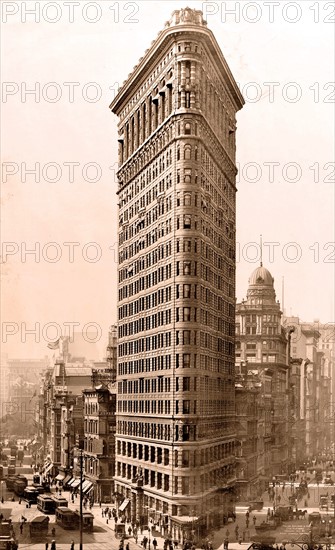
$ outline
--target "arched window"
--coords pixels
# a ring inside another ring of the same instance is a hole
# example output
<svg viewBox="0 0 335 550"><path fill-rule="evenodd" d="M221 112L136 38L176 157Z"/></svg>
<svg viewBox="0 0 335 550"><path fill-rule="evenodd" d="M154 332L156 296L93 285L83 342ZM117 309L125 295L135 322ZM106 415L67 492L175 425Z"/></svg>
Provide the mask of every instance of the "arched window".
<svg viewBox="0 0 335 550"><path fill-rule="evenodd" d="M191 146L189 145L185 145L184 152L184 160L191 160Z"/></svg>
<svg viewBox="0 0 335 550"><path fill-rule="evenodd" d="M191 124L189 123L185 123L184 129L184 133L187 135L190 135L191 133Z"/></svg>

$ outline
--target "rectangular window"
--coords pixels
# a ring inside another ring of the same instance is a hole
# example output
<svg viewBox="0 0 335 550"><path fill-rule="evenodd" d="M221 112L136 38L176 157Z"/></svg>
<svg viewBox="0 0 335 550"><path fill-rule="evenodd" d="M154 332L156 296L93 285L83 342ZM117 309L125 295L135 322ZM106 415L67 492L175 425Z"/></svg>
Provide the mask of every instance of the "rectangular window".
<svg viewBox="0 0 335 550"><path fill-rule="evenodd" d="M190 391L190 377L183 377L183 391Z"/></svg>
<svg viewBox="0 0 335 550"><path fill-rule="evenodd" d="M184 307L183 310L183 321L186 322L190 321L191 319L191 308L187 307Z"/></svg>
<svg viewBox="0 0 335 550"><path fill-rule="evenodd" d="M183 368L190 368L190 366L191 354L183 354Z"/></svg>
<svg viewBox="0 0 335 550"><path fill-rule="evenodd" d="M191 331L189 330L184 330L183 333L183 345L190 345L191 343Z"/></svg>

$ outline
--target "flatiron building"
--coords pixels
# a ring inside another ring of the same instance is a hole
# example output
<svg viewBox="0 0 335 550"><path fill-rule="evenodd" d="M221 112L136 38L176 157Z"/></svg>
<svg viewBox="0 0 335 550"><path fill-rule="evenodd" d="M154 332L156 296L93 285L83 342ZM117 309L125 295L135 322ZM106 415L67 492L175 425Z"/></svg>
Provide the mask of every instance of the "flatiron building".
<svg viewBox="0 0 335 550"><path fill-rule="evenodd" d="M236 170L235 159L236 113L245 103L214 35L208 28L201 11L186 8L176 11L130 74L110 106L119 119L118 128L119 156L118 185L119 220L117 413L115 489L120 510L130 520L144 524L152 520L164 535L179 537L189 529L201 531L221 523L233 510L235 476L234 334L235 330L235 184Z"/></svg>

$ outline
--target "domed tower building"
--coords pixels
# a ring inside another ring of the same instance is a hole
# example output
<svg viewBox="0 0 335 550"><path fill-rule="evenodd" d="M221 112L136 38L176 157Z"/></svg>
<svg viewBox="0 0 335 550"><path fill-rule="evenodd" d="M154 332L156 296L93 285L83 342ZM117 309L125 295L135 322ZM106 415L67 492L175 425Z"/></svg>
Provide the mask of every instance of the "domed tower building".
<svg viewBox="0 0 335 550"><path fill-rule="evenodd" d="M237 451L238 459L237 476L240 495L257 496L265 487L267 482L272 476L286 472L288 465L288 430L287 415L288 411L287 382L288 371L287 360L287 339L285 330L281 325L282 311L276 297L274 286L274 279L269 271L261 264L250 276L247 299L236 305L236 397L237 419ZM245 392L255 391L257 387L258 397L251 417L249 413L243 429L239 430L248 401Z"/></svg>

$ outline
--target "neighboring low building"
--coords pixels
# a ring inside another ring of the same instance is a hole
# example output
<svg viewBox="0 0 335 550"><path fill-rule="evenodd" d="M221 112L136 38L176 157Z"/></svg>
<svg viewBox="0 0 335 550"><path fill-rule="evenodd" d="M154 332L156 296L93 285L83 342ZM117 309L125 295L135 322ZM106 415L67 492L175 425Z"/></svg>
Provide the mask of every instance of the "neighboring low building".
<svg viewBox="0 0 335 550"><path fill-rule="evenodd" d="M250 373L258 377L262 387L260 403L255 412L259 424L258 435L261 441L257 451L257 477L249 467L250 475L248 482L251 492L260 491L274 474L282 474L288 472L290 460L288 445L288 409L289 405L288 394L289 375L288 370L287 349L288 341L286 331L281 325L281 314L280 305L276 298L274 286L274 280L270 272L261 265L252 274L249 280L249 287L247 293L247 299L236 305L236 371L244 366L247 378L242 383L247 384ZM245 395L251 400L250 387ZM243 439L238 441L241 447ZM243 391L238 389L237 394Z"/></svg>
<svg viewBox="0 0 335 550"><path fill-rule="evenodd" d="M101 384L93 388L85 389L83 393L84 399L84 445L83 462L85 478L91 483L95 502L110 503L114 492L114 484L113 477L115 473L115 430L116 394L115 383L113 390L105 385Z"/></svg>

